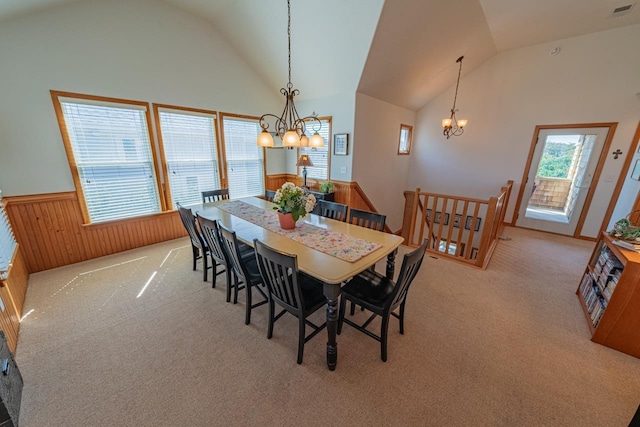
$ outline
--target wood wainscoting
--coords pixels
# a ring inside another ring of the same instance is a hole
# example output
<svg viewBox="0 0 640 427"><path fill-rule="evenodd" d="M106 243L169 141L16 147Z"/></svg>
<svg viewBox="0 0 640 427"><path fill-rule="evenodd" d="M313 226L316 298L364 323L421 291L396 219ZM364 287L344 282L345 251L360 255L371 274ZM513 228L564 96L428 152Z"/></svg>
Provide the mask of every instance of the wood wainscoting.
<svg viewBox="0 0 640 427"><path fill-rule="evenodd" d="M20 246L28 272L32 273L87 260L176 238L187 235L176 210L142 217L90 225L83 224L83 218L78 198L75 192L65 192L38 195L5 197L7 211L16 239Z"/></svg>
<svg viewBox="0 0 640 427"><path fill-rule="evenodd" d="M4 307L0 314L0 328L4 331L9 348L15 353L16 349L20 324L27 287L29 274L19 246L18 246L13 255L8 273L8 277L4 280L0 280L0 298Z"/></svg>
<svg viewBox="0 0 640 427"><path fill-rule="evenodd" d="M335 202L348 205L348 207L367 211L378 212L373 204L362 189L357 182L332 181L334 185ZM270 190L276 190L282 186L285 182L291 182L300 187L303 183L302 178L292 174L279 174L277 175L267 175L267 179L266 188ZM322 181L308 178L307 183L308 187L315 191L320 191L320 185ZM392 232L387 226L384 231Z"/></svg>

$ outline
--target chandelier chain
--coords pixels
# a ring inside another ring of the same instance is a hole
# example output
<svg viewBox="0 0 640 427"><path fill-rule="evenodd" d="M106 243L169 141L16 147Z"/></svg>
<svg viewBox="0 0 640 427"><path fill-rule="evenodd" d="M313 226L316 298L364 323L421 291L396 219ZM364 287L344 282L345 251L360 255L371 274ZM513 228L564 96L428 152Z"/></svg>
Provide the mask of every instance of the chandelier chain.
<svg viewBox="0 0 640 427"><path fill-rule="evenodd" d="M290 0L288 0L288 55L288 88L292 88L293 86L291 80L291 13Z"/></svg>
<svg viewBox="0 0 640 427"><path fill-rule="evenodd" d="M455 109L456 102L457 100L457 96L459 84L459 79L460 81L462 62L463 56L459 58L458 59L456 62L459 62L459 71L457 79L456 88L455 92L453 105L452 110L453 112Z"/></svg>

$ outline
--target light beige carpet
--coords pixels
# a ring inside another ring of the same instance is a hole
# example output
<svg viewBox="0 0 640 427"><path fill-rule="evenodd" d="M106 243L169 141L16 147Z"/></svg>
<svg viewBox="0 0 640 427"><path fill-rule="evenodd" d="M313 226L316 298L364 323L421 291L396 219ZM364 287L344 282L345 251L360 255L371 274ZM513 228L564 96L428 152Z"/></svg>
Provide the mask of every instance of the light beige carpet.
<svg viewBox="0 0 640 427"><path fill-rule="evenodd" d="M640 402L640 360L589 341L588 325L574 294L594 244L526 230L508 228L505 234L513 240L500 242L488 270L482 271L428 256L408 296L405 336L398 335L396 320L392 320L387 364L380 361L378 343L346 325L339 339L338 369L332 373L325 367L325 332L306 344L303 365L296 365L297 322L288 315L276 323L273 340L266 340L266 305L255 309L251 326L244 326L244 294L238 305L226 304L223 274L216 289L202 281L202 270L191 271L191 250L185 238L31 275L24 313L32 311L22 322L16 359L25 381L20 426L80 426L357 425L626 426ZM314 319L322 320L323 310Z"/></svg>

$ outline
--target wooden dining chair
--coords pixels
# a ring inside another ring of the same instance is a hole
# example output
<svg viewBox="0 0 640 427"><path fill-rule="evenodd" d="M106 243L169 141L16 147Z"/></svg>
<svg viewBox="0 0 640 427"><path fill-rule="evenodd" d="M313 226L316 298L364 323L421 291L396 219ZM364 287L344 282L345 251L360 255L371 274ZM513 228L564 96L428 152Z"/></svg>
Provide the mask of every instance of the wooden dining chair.
<svg viewBox="0 0 640 427"><path fill-rule="evenodd" d="M260 306L268 302L267 290L257 265L257 261L255 256L243 258L239 247L239 243L237 239L236 232L228 229L223 224L219 225L223 246L236 277L236 293L244 288L246 295L246 306L245 325L250 324L251 316L251 310ZM252 291L254 287L265 299L257 303L252 303Z"/></svg>
<svg viewBox="0 0 640 427"><path fill-rule="evenodd" d="M223 188L225 189L221 189L206 191L202 191L202 202L205 203L213 202L223 200L229 199L229 192L228 188Z"/></svg>
<svg viewBox="0 0 640 427"><path fill-rule="evenodd" d="M265 200L272 202L273 202L274 196L275 198L276 191L270 190L265 190Z"/></svg>
<svg viewBox="0 0 640 427"><path fill-rule="evenodd" d="M320 214L321 216L333 219L344 222L346 222L347 216L348 206L343 204L328 201L324 200L319 200L319 206Z"/></svg>
<svg viewBox="0 0 640 427"><path fill-rule="evenodd" d="M267 338L272 339L274 323L287 312L298 318L298 346L297 363L301 364L303 360L304 344L326 327L326 322L318 326L306 319L326 304L326 299L323 293L323 283L299 272L297 264L297 256L284 253L270 247L256 239L254 244L259 270L266 285L269 293L269 321ZM275 317L274 310L275 302L284 309ZM306 324L314 330L306 337Z"/></svg>
<svg viewBox="0 0 640 427"><path fill-rule="evenodd" d="M357 225L363 227L379 231L384 231L386 219L386 215L383 215L378 213L367 211L351 208L349 212L349 223Z"/></svg>
<svg viewBox="0 0 640 427"><path fill-rule="evenodd" d="M343 323L346 323L369 336L375 339L381 343L381 358L385 363L387 359L387 347L389 320L391 315L399 319L399 328L400 334L404 334L404 319L406 299L409 288L421 266L427 246L427 238L420 247L404 256L398 279L395 283L385 276L367 269L350 280L342 289L337 333L341 334ZM357 304L372 312L368 320L361 325L359 325L345 317L345 309L347 300ZM382 318L380 335L377 335L365 328L378 316ZM399 307L399 314L393 311Z"/></svg>
<svg viewBox="0 0 640 427"><path fill-rule="evenodd" d="M182 222L190 238L193 255L193 269L195 272L198 259L202 258L203 262L203 280L207 282L208 264L208 247L205 242L196 225L196 221L190 209L178 205L178 211Z"/></svg>
<svg viewBox="0 0 640 427"><path fill-rule="evenodd" d="M237 303L238 291L236 274L232 274L233 270L222 242L219 225L217 220L210 220L196 215L199 226L206 244L208 248L214 275L212 282L212 288L215 288L217 276L226 272L226 284L227 288L226 295L226 302L230 302L231 293L231 289L234 288L234 304ZM255 257L253 249L249 246L240 243L241 258ZM218 271L218 266L224 267Z"/></svg>

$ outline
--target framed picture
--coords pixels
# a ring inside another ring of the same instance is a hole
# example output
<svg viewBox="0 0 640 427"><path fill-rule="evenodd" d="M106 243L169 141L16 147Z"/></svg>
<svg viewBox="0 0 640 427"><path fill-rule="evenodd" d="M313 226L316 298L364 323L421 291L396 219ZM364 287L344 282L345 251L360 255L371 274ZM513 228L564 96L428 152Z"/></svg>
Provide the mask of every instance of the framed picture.
<svg viewBox="0 0 640 427"><path fill-rule="evenodd" d="M638 160L636 160L633 171L631 177L633 179L640 181L640 159Z"/></svg>
<svg viewBox="0 0 640 427"><path fill-rule="evenodd" d="M460 228L461 218L462 220L462 215L460 214L455 214L454 220L453 227L458 228Z"/></svg>
<svg viewBox="0 0 640 427"><path fill-rule="evenodd" d="M426 216L427 220L431 220L431 209L427 209L427 214Z"/></svg>
<svg viewBox="0 0 640 427"><path fill-rule="evenodd" d="M475 259L477 258L477 254L478 248L474 247L473 246L471 251L470 258L471 259Z"/></svg>
<svg viewBox="0 0 640 427"><path fill-rule="evenodd" d="M398 155L408 155L410 154L412 138L412 126L403 124L401 124L399 139L398 151Z"/></svg>
<svg viewBox="0 0 640 427"><path fill-rule="evenodd" d="M334 135L334 146L333 155L348 155L348 134L344 134L338 134Z"/></svg>
<svg viewBox="0 0 640 427"><path fill-rule="evenodd" d="M473 222L473 216L468 215L466 218L465 225L465 229L470 230ZM476 224L475 231L479 231L481 223L482 218L478 217L477 220Z"/></svg>
<svg viewBox="0 0 640 427"><path fill-rule="evenodd" d="M441 212L437 211L434 218L434 224L440 224ZM445 212L444 217L443 225L448 225L450 216L450 214Z"/></svg>

